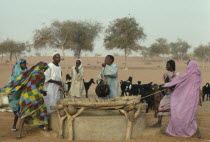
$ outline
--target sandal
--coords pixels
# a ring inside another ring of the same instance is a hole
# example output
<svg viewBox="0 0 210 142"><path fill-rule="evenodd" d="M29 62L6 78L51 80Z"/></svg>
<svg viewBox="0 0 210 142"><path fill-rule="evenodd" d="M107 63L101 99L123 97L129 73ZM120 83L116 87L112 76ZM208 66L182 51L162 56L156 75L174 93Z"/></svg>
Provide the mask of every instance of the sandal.
<svg viewBox="0 0 210 142"><path fill-rule="evenodd" d="M161 133L166 136L171 136L171 135L165 132Z"/></svg>
<svg viewBox="0 0 210 142"><path fill-rule="evenodd" d="M11 130L12 132L16 132L18 130L13 128Z"/></svg>
<svg viewBox="0 0 210 142"><path fill-rule="evenodd" d="M163 125L159 124L155 124L150 127L161 127Z"/></svg>

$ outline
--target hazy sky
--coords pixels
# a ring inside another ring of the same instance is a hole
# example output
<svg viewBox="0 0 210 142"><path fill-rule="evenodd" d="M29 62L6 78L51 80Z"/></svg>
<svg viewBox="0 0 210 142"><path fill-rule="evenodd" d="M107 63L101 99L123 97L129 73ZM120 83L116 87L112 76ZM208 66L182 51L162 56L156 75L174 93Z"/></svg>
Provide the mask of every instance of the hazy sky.
<svg viewBox="0 0 210 142"><path fill-rule="evenodd" d="M102 24L106 28L110 22L117 18L128 16L135 17L138 23L143 27L147 37L145 41L141 44L148 46L157 38L162 37L166 38L170 41L174 41L178 38L182 38L188 42L194 47L200 44L207 44L210 40L210 0L0 0L0 41L4 40L8 38L20 41L32 40L33 34L35 29L43 27L45 25L49 25L52 21L57 20L61 21L66 20L81 20L96 21ZM116 51L106 52L103 46L103 32L96 41L94 53L99 53L104 55L108 53L116 53Z"/></svg>

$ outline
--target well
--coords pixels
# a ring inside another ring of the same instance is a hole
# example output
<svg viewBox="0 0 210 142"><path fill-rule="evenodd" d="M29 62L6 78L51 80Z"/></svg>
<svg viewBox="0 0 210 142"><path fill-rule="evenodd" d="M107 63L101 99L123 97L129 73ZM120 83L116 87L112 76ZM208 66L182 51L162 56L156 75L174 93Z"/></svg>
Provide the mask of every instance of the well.
<svg viewBox="0 0 210 142"><path fill-rule="evenodd" d="M140 111L145 108L145 104L139 104L140 98L138 97L125 97L121 98L118 98L106 100L98 99L63 99L58 102L58 106L50 107L57 111L50 114L50 126L52 130L58 133L59 137L64 138L68 138L69 141L76 140L124 140L137 137L142 135L143 131L146 126L146 122L145 113Z"/></svg>

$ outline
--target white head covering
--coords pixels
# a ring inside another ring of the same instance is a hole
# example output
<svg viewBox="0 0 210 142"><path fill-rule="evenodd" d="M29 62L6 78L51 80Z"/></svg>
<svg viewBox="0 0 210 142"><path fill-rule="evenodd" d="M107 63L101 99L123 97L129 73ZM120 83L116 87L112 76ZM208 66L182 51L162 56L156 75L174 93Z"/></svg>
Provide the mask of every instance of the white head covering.
<svg viewBox="0 0 210 142"><path fill-rule="evenodd" d="M81 62L81 63L79 67L77 68L80 69L82 68L82 60L80 59L78 59L76 60Z"/></svg>
<svg viewBox="0 0 210 142"><path fill-rule="evenodd" d="M58 54L60 55L60 53L56 52L53 54L53 57Z"/></svg>

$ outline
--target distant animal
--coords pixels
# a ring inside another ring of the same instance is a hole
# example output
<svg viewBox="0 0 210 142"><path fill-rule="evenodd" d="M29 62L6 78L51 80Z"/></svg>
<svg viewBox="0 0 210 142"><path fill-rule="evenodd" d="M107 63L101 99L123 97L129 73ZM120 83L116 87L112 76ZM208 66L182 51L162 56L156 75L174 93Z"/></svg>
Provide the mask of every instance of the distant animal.
<svg viewBox="0 0 210 142"><path fill-rule="evenodd" d="M129 96L135 95L134 96L140 95L141 91L140 89L141 85L141 81L138 81L137 84L131 84L131 86L129 92Z"/></svg>
<svg viewBox="0 0 210 142"><path fill-rule="evenodd" d="M69 92L71 85L71 79L72 79L70 75L68 74L66 74L66 83L68 86L67 92Z"/></svg>
<svg viewBox="0 0 210 142"><path fill-rule="evenodd" d="M121 91L121 96L128 96L129 93L131 88L132 82L132 77L129 77L127 81L122 81L121 79L120 83Z"/></svg>
<svg viewBox="0 0 210 142"><path fill-rule="evenodd" d="M91 85L94 84L95 84L94 79L92 77L89 82L85 82L85 80L83 79L86 93L86 98L88 98L88 91Z"/></svg>
<svg viewBox="0 0 210 142"><path fill-rule="evenodd" d="M152 95L150 95L154 93L154 90L152 88L152 81L151 83L145 84L140 85L141 97L142 97L141 102L144 102L145 101L148 105L146 109L146 113L150 112L149 111L149 109L153 109L154 107L154 96Z"/></svg>
<svg viewBox="0 0 210 142"><path fill-rule="evenodd" d="M202 100L205 101L205 96L207 96L206 101L210 101L210 87L209 83L205 83L207 84L204 86L203 85L202 91L203 93Z"/></svg>

